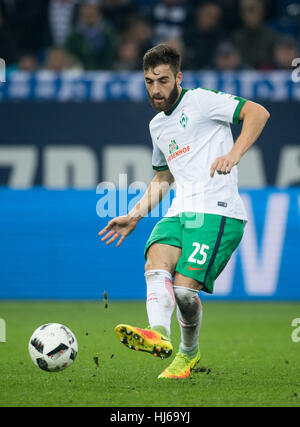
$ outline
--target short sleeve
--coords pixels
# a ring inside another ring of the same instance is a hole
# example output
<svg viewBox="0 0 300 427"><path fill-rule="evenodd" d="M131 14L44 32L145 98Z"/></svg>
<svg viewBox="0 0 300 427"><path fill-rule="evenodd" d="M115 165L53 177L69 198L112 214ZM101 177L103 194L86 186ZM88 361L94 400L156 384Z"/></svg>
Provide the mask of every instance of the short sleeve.
<svg viewBox="0 0 300 427"><path fill-rule="evenodd" d="M153 144L152 165L153 169L159 171L168 169L168 164L167 166L166 161L165 157L161 151L158 147L157 144L153 143Z"/></svg>
<svg viewBox="0 0 300 427"><path fill-rule="evenodd" d="M157 171L169 169L164 155L155 142L154 136L152 135L151 126L151 121L150 124L149 128L153 146L152 161L152 168Z"/></svg>
<svg viewBox="0 0 300 427"><path fill-rule="evenodd" d="M239 116L243 106L247 101L246 99L233 95L213 90L205 89L196 89L195 93L197 91L196 97L202 114L207 117L213 120L218 120L234 124L240 124Z"/></svg>

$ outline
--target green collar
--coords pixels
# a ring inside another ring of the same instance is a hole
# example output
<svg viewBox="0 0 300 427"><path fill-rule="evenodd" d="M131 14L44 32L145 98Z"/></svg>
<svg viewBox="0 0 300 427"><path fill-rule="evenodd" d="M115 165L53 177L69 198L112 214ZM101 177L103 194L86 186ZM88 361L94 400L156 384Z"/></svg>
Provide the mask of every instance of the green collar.
<svg viewBox="0 0 300 427"><path fill-rule="evenodd" d="M177 107L181 101L183 97L185 94L189 89L182 88L181 94L180 95L177 101L172 107L170 110L163 112L168 116L172 114L172 113Z"/></svg>

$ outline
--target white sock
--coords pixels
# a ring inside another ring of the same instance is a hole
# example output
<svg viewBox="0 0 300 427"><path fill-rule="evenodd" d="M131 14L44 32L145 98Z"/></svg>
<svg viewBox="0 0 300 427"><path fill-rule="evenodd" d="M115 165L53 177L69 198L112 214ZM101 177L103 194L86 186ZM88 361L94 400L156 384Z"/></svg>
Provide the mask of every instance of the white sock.
<svg viewBox="0 0 300 427"><path fill-rule="evenodd" d="M172 283L172 276L168 271L162 270L150 270L145 273L145 275L147 286L147 302L146 304L149 322L151 327L152 328L170 336L171 326L171 319L175 306L175 298Z"/></svg>
<svg viewBox="0 0 300 427"><path fill-rule="evenodd" d="M180 349L185 353L196 351L198 348L199 334L202 321L202 307L201 302L198 295L198 291L193 289L177 286L173 286L177 307L177 318L180 325L181 331L181 338Z"/></svg>

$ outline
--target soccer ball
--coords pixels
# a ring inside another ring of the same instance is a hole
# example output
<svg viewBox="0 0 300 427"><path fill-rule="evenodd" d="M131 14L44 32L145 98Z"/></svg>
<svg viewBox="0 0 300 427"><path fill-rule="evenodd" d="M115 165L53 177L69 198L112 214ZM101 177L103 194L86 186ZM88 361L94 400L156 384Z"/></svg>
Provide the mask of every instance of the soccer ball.
<svg viewBox="0 0 300 427"><path fill-rule="evenodd" d="M73 333L66 326L56 323L48 323L37 328L34 332L29 341L29 353L32 360L40 369L51 372L55 372L63 370L71 365L75 360L78 350L78 346L77 341Z"/></svg>

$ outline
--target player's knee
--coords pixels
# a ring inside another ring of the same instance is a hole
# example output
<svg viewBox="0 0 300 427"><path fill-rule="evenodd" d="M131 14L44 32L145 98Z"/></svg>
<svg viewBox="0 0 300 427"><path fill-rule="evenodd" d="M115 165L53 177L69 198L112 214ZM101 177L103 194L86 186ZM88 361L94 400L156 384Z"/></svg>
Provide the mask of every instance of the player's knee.
<svg viewBox="0 0 300 427"><path fill-rule="evenodd" d="M171 273L172 273L171 268L171 267L168 262L160 260L158 261L152 260L151 258L147 258L147 260L145 264L145 269L146 273L147 271L160 269L161 270L165 270Z"/></svg>
<svg viewBox="0 0 300 427"><path fill-rule="evenodd" d="M182 287L178 287L176 286L173 288L176 302L183 316L185 317L189 316L191 318L198 317L200 312L202 308L201 302L198 296L198 290Z"/></svg>
<svg viewBox="0 0 300 427"><path fill-rule="evenodd" d="M148 259L145 264L145 272L146 272L150 270L151 270L151 263Z"/></svg>

